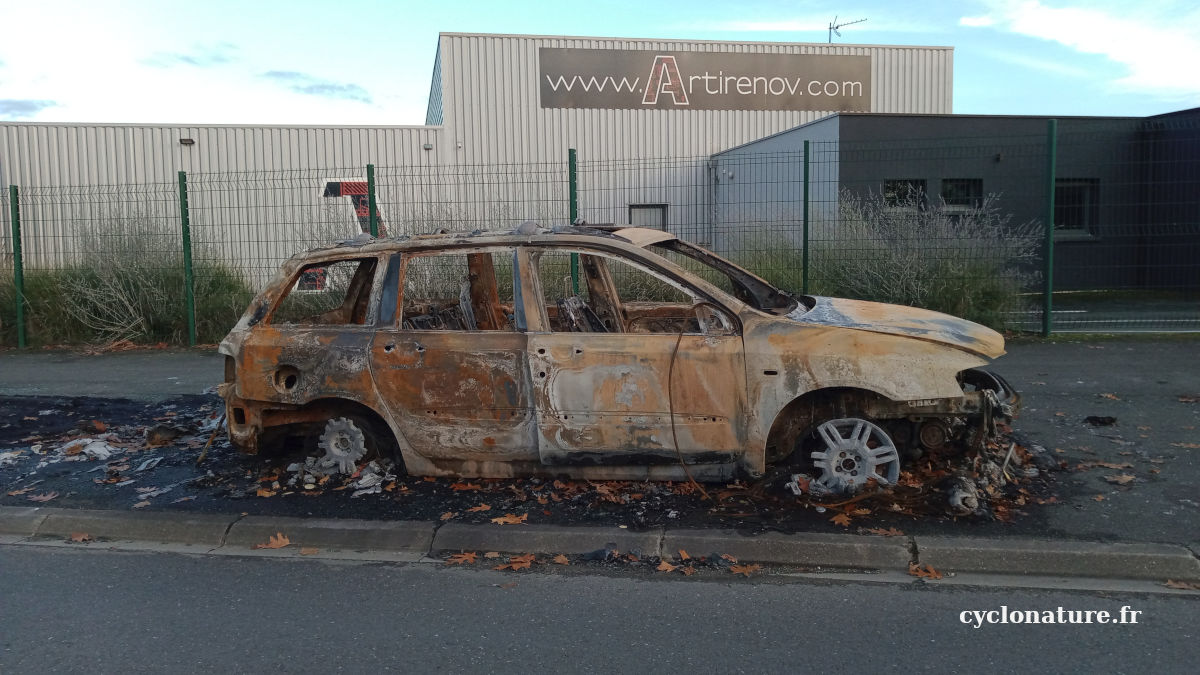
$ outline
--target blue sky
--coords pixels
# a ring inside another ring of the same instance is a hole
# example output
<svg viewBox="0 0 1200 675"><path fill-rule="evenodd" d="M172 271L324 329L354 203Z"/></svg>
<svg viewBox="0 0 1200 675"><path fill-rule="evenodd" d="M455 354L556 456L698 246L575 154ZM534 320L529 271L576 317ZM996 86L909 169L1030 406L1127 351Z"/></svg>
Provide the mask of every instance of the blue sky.
<svg viewBox="0 0 1200 675"><path fill-rule="evenodd" d="M0 8L0 120L79 122L299 124L423 124L438 32L469 32L803 42L826 42L830 20L868 20L843 28L836 42L862 44L954 46L954 113L972 114L1147 115L1200 106L1200 3L1155 1L997 0L909 3L877 1L811 2L676 0L621 2L343 1L112 0L25 2L6 0Z"/></svg>

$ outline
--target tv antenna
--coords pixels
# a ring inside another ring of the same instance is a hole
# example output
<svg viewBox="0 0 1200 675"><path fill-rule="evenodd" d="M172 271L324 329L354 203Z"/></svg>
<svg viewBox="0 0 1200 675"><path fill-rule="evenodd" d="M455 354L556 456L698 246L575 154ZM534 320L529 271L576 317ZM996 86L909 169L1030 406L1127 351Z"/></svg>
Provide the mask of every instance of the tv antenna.
<svg viewBox="0 0 1200 675"><path fill-rule="evenodd" d="M843 27L867 21L869 19L865 18L853 21L839 23L836 15L834 19L829 25L829 35L828 42L832 44L832 37L835 33L839 38L843 36L838 30Z"/></svg>

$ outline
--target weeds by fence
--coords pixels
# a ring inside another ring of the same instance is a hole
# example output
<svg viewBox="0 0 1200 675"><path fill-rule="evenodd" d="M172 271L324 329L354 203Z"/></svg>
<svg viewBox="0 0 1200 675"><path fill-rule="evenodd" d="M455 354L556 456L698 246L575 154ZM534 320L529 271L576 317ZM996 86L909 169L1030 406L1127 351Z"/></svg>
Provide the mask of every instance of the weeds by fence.
<svg viewBox="0 0 1200 675"><path fill-rule="evenodd" d="M1134 134L1098 153L1099 131L1056 137L1058 174L1048 173L1047 159L1055 144L1040 136L892 142L815 142L773 152L728 151L711 157L464 166L366 167L259 173L198 173L187 176L187 200L182 200L183 183L19 189L19 224L9 194L0 195L6 234L0 247L0 341L14 346L23 327L30 345L124 340L211 343L219 339L288 255L375 229L382 236L402 236L438 230L510 229L529 219L546 225L565 224L573 213L593 224L621 223L660 228L712 249L788 290L915 305L957 315L998 328L1040 330L1051 297L1057 306L1052 318L1058 329L1096 331L1118 329L1200 330L1200 215L1197 160L1175 140ZM17 242L23 274L23 321L17 322ZM189 334L188 296L195 308L195 336ZM184 216L190 221L190 242L181 235Z"/></svg>

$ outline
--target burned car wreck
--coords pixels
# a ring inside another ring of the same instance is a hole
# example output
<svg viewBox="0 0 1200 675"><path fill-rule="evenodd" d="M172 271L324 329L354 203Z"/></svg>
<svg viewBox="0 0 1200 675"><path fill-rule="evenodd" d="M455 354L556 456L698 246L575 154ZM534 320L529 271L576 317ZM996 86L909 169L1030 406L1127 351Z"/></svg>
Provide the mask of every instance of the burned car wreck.
<svg viewBox="0 0 1200 675"><path fill-rule="evenodd" d="M868 302L789 294L713 254L657 229L573 226L546 229L528 223L510 232L443 233L380 241L368 237L302 253L289 260L219 346L226 362L223 386L232 443L244 452L259 452L288 436L309 438L347 472L371 452L390 453L412 475L469 477L558 476L590 479L721 480L736 476L761 477L773 466L807 466L825 488L840 491L895 482L902 462L925 451L980 444L1017 405L1017 395L1003 379L979 368L1004 353L1002 336L987 328L937 312Z"/></svg>

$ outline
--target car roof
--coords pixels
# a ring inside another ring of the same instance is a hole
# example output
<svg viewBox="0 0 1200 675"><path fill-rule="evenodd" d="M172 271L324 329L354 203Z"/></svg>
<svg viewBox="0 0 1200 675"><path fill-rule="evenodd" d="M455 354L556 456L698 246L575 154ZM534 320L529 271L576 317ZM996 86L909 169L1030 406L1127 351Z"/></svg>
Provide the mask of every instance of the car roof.
<svg viewBox="0 0 1200 675"><path fill-rule="evenodd" d="M404 250L429 247L433 243L516 243L528 241L530 237L537 236L542 244L559 236L564 244L576 237L589 237L614 240L641 248L677 239L675 235L662 230L622 225L597 225L583 224L545 228L529 220L515 228L506 230L438 231L424 234L402 235L396 237L376 238L364 233L354 238L307 250L295 257L300 258L316 257L369 246L371 251L386 250Z"/></svg>

